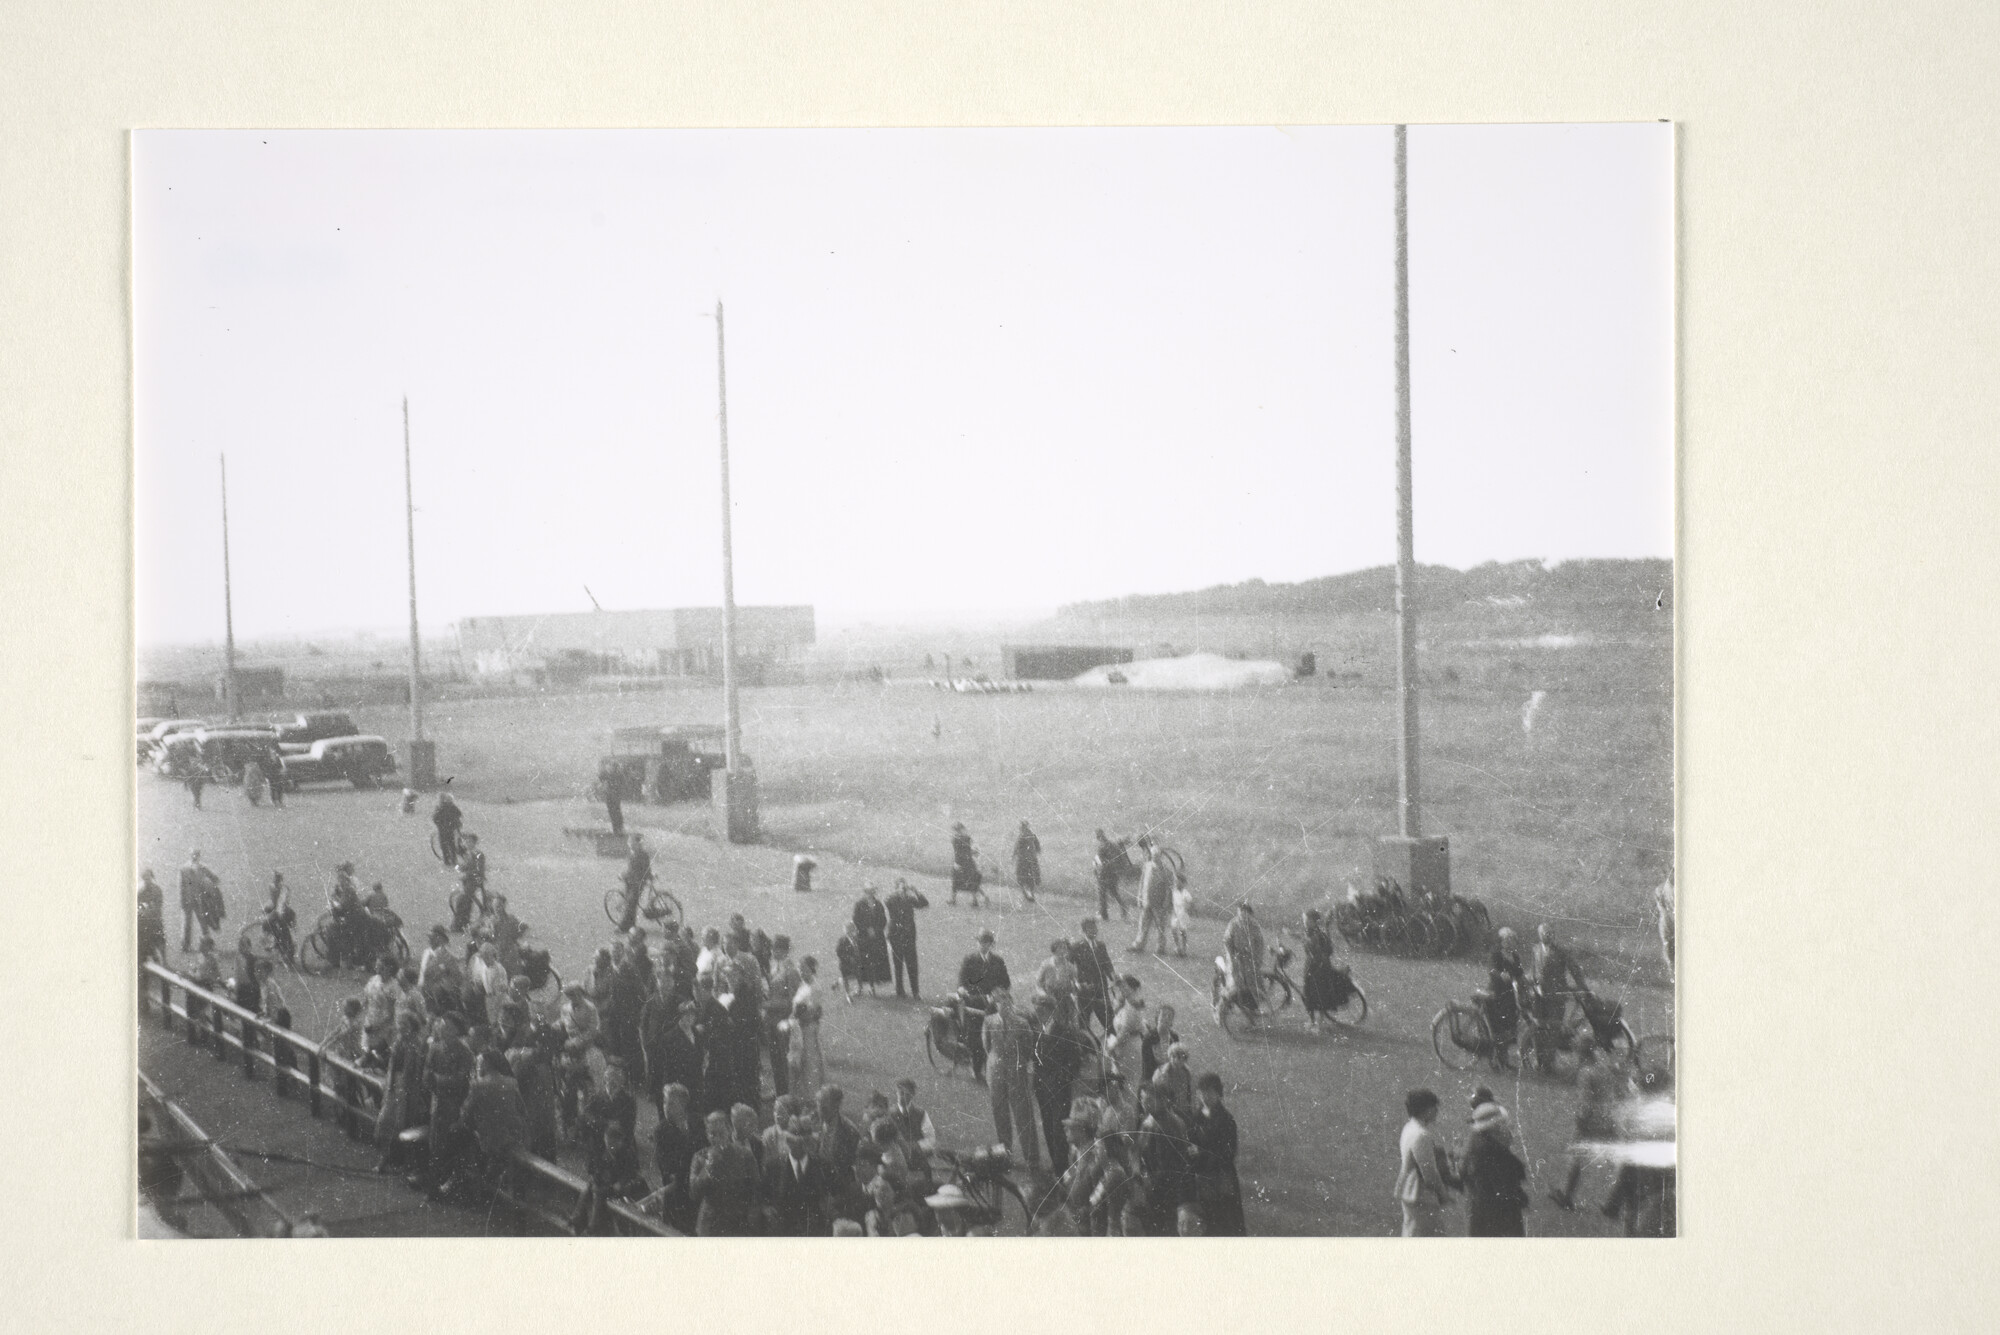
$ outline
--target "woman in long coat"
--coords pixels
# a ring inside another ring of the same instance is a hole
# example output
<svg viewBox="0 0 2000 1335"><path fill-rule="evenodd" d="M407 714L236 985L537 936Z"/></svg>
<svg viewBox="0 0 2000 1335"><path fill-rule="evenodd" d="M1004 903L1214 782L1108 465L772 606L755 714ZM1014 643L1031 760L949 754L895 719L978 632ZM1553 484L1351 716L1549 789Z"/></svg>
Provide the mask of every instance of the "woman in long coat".
<svg viewBox="0 0 2000 1335"><path fill-rule="evenodd" d="M1331 1018L1343 998L1339 994L1338 977L1333 968L1333 948L1331 936L1324 927L1320 910L1310 909L1306 914L1302 986L1304 1007L1310 1029L1317 1031L1321 1017Z"/></svg>
<svg viewBox="0 0 2000 1335"><path fill-rule="evenodd" d="M859 953L857 981L872 986L890 983L892 979L891 961L886 935L888 920L886 908L881 902L873 885L865 887L863 897L855 902L852 918L857 930Z"/></svg>
<svg viewBox="0 0 2000 1335"><path fill-rule="evenodd" d="M1514 1152L1508 1115L1498 1103L1483 1102L1472 1112L1472 1132L1463 1159L1461 1175L1468 1203L1468 1236L1525 1236L1523 1210L1528 1199L1524 1187L1526 1166Z"/></svg>
<svg viewBox="0 0 2000 1335"><path fill-rule="evenodd" d="M1243 1211L1241 1185L1237 1172L1238 1134L1235 1119L1223 1104L1223 1086L1220 1076L1207 1072L1195 1082L1199 1104L1188 1126L1194 1149L1192 1166L1196 1177L1196 1194L1207 1236L1244 1236L1247 1232Z"/></svg>
<svg viewBox="0 0 2000 1335"><path fill-rule="evenodd" d="M1138 993L1137 980L1129 975L1125 981L1126 996L1104 1040L1105 1053L1123 1080L1127 1094L1133 1098L1143 1086L1143 1046L1146 1028L1145 1002Z"/></svg>

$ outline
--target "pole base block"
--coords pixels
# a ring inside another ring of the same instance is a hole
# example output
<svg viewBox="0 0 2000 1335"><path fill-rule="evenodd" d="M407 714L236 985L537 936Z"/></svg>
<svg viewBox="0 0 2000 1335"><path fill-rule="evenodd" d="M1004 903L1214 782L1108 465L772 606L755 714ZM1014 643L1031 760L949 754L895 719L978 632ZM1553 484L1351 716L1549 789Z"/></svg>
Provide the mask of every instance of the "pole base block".
<svg viewBox="0 0 2000 1335"><path fill-rule="evenodd" d="M419 790L437 787L436 745L432 740L412 740L405 741L404 748L405 770L405 786Z"/></svg>
<svg viewBox="0 0 2000 1335"><path fill-rule="evenodd" d="M756 773L745 759L735 771L724 770L714 771L711 777L712 804L723 814L723 824L728 842L739 844L756 843L760 834Z"/></svg>
<svg viewBox="0 0 2000 1335"><path fill-rule="evenodd" d="M1374 876L1395 881L1407 896L1427 894L1449 895L1450 881L1448 838L1415 838L1400 836L1381 836L1375 842L1373 864Z"/></svg>

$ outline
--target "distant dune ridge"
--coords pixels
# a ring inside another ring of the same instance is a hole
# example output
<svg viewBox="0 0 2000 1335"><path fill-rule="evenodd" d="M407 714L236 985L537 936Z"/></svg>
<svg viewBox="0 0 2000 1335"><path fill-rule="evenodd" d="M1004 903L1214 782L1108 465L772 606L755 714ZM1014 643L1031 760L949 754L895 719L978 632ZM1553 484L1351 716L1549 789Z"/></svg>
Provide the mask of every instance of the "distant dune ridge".
<svg viewBox="0 0 2000 1335"><path fill-rule="evenodd" d="M1533 606L1545 613L1585 615L1623 609L1651 612L1672 607L1672 562L1666 558L1577 560L1550 564L1538 559L1484 564L1462 571L1443 566L1418 566L1418 613L1480 603L1506 607ZM1196 614L1226 616L1330 616L1393 612L1395 593L1395 567L1382 566L1290 584L1256 580L1188 592L1138 595L1067 605L1058 610L1058 618L1172 617Z"/></svg>

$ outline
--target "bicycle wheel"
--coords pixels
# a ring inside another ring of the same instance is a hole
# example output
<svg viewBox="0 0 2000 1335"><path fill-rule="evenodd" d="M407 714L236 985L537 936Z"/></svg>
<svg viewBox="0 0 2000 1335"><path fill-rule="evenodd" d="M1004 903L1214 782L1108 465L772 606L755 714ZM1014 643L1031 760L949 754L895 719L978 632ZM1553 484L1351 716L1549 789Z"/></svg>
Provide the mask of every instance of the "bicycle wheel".
<svg viewBox="0 0 2000 1335"><path fill-rule="evenodd" d="M1453 1004L1449 1004L1434 1017L1431 1027L1434 1051L1443 1065L1457 1071L1471 1070L1480 1061L1484 1050L1492 1048L1492 1035L1484 1018L1476 1011Z"/></svg>
<svg viewBox="0 0 2000 1335"><path fill-rule="evenodd" d="M446 860L437 834L434 829L428 840L428 845L433 857L442 863Z"/></svg>
<svg viewBox="0 0 2000 1335"><path fill-rule="evenodd" d="M1353 986L1349 1001L1341 1010L1353 1009L1353 1014L1336 1016L1342 1023L1358 1026L1366 1021L1370 1005L1366 996L1358 984Z"/></svg>
<svg viewBox="0 0 2000 1335"><path fill-rule="evenodd" d="M1458 943L1456 928L1448 914L1428 913L1425 918L1431 935L1431 947L1430 952L1433 957L1445 957L1455 953Z"/></svg>
<svg viewBox="0 0 2000 1335"><path fill-rule="evenodd" d="M999 1179L996 1206L997 1215L996 1234L1003 1236L1030 1236L1032 1232L1032 1215L1021 1189L1010 1179Z"/></svg>
<svg viewBox="0 0 2000 1335"><path fill-rule="evenodd" d="M615 928L623 922L627 899L627 893L622 886L615 886L607 892L604 899L604 910L608 919Z"/></svg>
<svg viewBox="0 0 2000 1335"><path fill-rule="evenodd" d="M1432 953L1433 937L1427 915L1416 914L1407 916L1403 919L1404 947L1407 953L1413 956L1424 956Z"/></svg>
<svg viewBox="0 0 2000 1335"><path fill-rule="evenodd" d="M955 1072L959 1063L956 1056L943 1050L931 1026L926 1025L924 1041L927 1059L932 1067L941 1074L949 1075Z"/></svg>
<svg viewBox="0 0 2000 1335"><path fill-rule="evenodd" d="M1264 977L1267 984L1267 993L1269 1009L1274 1013L1287 1009L1294 1003L1295 993L1292 983L1283 973L1274 970L1266 973Z"/></svg>
<svg viewBox="0 0 2000 1335"><path fill-rule="evenodd" d="M651 921L663 923L670 921L676 923L684 920L684 910L676 896L664 888L656 887L650 893L644 908L644 916Z"/></svg>
<svg viewBox="0 0 2000 1335"><path fill-rule="evenodd" d="M1240 1037L1251 1025L1251 1018L1235 999L1225 997L1215 1002L1214 1011L1217 1024L1232 1039Z"/></svg>
<svg viewBox="0 0 2000 1335"><path fill-rule="evenodd" d="M316 929L307 936L298 948L298 968L309 974L320 974L326 972L330 964L330 953L322 932Z"/></svg>
<svg viewBox="0 0 2000 1335"><path fill-rule="evenodd" d="M1408 924L1402 916L1392 916L1383 919L1378 923L1379 945L1384 953L1397 954L1402 953L1406 948L1408 940Z"/></svg>
<svg viewBox="0 0 2000 1335"><path fill-rule="evenodd" d="M403 931L399 928L393 930L388 939L388 952L400 966L408 963L410 955L409 945Z"/></svg>

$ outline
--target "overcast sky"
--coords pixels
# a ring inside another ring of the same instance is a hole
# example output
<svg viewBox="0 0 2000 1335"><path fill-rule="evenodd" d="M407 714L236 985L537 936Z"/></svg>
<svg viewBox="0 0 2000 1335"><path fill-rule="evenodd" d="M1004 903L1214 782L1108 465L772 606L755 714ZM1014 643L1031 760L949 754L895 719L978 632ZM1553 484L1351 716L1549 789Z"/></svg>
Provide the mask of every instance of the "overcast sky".
<svg viewBox="0 0 2000 1335"><path fill-rule="evenodd" d="M228 454L234 612L239 637L401 625L405 606L401 397L410 396L422 620L589 608L671 607L720 601L715 301L726 302L737 599L816 604L827 620L866 610L1043 609L1082 599L1335 573L1394 561L1393 131L1370 129L685 132L142 132L134 136L137 630L141 644L219 640L222 623L217 457ZM1417 557L1452 566L1524 558L1672 555L1672 140L1668 125L1412 128L1409 141Z"/></svg>

